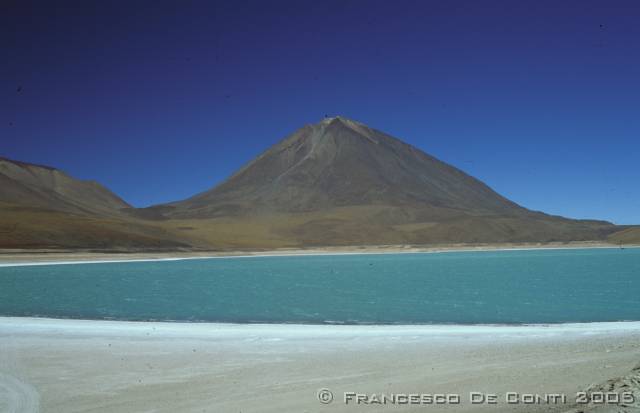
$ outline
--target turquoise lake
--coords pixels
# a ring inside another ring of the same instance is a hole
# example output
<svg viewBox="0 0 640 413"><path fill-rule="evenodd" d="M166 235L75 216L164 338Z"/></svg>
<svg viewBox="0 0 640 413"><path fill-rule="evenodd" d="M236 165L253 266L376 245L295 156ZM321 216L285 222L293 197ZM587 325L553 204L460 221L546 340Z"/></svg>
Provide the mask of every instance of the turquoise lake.
<svg viewBox="0 0 640 413"><path fill-rule="evenodd" d="M546 250L442 253L231 258L170 261L0 267L0 315L95 319L291 323L356 323L411 324L421 323L500 324L584 322L640 320L640 249L612 249Z"/></svg>

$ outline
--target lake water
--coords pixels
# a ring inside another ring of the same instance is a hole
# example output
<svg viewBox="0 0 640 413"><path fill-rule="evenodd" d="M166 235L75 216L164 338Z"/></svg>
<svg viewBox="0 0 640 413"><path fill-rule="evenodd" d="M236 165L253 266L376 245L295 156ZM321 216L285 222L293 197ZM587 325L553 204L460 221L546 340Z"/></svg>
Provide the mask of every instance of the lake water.
<svg viewBox="0 0 640 413"><path fill-rule="evenodd" d="M355 323L407 324L422 323L499 324L582 322L640 320L640 249L611 249L547 250L442 253L231 258L170 261L0 267L0 315L98 319L208 321L216 322Z"/></svg>

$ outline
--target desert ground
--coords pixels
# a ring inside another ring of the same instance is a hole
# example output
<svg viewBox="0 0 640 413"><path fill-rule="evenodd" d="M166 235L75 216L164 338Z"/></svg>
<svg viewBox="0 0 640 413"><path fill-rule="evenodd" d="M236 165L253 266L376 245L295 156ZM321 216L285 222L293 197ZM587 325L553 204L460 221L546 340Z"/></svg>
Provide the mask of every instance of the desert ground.
<svg viewBox="0 0 640 413"><path fill-rule="evenodd" d="M573 324L545 326L356 326L256 325L165 323L0 318L0 412L258 412L262 413L315 412L564 412L572 409L576 393L608 379L627 375L640 360L640 322ZM385 405L345 403L345 396L353 393L372 397L383 394L443 394L460 398L460 404ZM507 392L515 392L520 399L526 394L566 394L567 403L506 404ZM470 392L476 392L476 400L495 394L497 404L470 404ZM327 404L319 402L318 393L322 388L331 391L334 400Z"/></svg>

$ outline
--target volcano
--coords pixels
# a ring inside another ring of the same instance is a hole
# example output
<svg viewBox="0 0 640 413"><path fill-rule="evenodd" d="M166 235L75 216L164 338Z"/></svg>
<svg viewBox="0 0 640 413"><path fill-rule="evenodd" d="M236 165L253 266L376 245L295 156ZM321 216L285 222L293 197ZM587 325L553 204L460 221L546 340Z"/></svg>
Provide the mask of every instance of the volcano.
<svg viewBox="0 0 640 413"><path fill-rule="evenodd" d="M260 155L216 187L185 200L150 208L161 212L166 218L181 220L213 220L219 223L223 232L233 236L235 225L237 236L251 238L248 228L253 228L264 237L292 246L368 244L493 242L541 242L603 239L617 227L605 221L573 220L529 210L505 198L474 177L396 138L356 121L337 116L301 128Z"/></svg>

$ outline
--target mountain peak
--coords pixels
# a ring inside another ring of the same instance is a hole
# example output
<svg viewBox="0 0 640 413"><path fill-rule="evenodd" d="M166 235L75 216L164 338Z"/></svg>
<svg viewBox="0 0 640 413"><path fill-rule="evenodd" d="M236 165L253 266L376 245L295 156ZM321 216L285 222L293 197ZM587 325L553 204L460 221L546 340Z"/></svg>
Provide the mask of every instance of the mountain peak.
<svg viewBox="0 0 640 413"><path fill-rule="evenodd" d="M363 123L338 115L339 116L329 117L324 119L319 123L321 130L330 135L341 135L340 129L352 133L366 139L372 143L377 144L379 140L373 135L382 135L382 134L372 129Z"/></svg>
<svg viewBox="0 0 640 413"><path fill-rule="evenodd" d="M330 123L336 120L345 119L345 118L339 115L335 115L337 116L325 116L325 118L321 120L320 124L321 123Z"/></svg>
<svg viewBox="0 0 640 413"><path fill-rule="evenodd" d="M330 117L326 117L321 121L320 122L321 125L326 125L334 123L338 123L343 124L347 126L353 125L357 125L366 126L366 125L348 118L340 115L335 115L337 116Z"/></svg>

